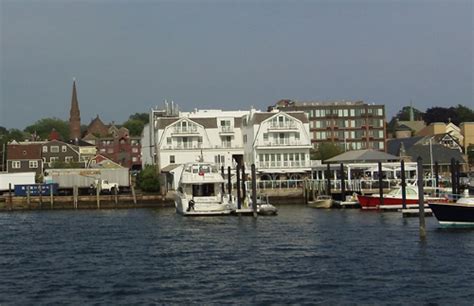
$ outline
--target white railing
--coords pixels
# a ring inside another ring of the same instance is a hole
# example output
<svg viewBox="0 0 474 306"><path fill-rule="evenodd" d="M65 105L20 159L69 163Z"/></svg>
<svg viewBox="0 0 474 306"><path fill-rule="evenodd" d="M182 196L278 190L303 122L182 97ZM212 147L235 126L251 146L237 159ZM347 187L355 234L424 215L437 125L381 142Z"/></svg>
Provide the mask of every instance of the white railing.
<svg viewBox="0 0 474 306"><path fill-rule="evenodd" d="M277 161L261 162L257 162L256 165L257 169L281 168L302 168L306 167L307 168L311 167L311 162L312 161L309 160L305 161Z"/></svg>
<svg viewBox="0 0 474 306"><path fill-rule="evenodd" d="M172 132L178 134L196 133L197 133L198 130L196 126L179 127L177 126L173 128Z"/></svg>
<svg viewBox="0 0 474 306"><path fill-rule="evenodd" d="M311 144L306 144L301 141L292 140L286 139L278 139L280 140L266 141L265 141L262 143L257 144L257 146L264 146L268 147L279 146L296 146L309 145Z"/></svg>
<svg viewBox="0 0 474 306"><path fill-rule="evenodd" d="M221 126L220 128L220 132L223 133L233 133L234 131L233 127L227 126Z"/></svg>
<svg viewBox="0 0 474 306"><path fill-rule="evenodd" d="M296 122L272 122L269 124L269 128L274 129L296 129L297 127L295 123Z"/></svg>

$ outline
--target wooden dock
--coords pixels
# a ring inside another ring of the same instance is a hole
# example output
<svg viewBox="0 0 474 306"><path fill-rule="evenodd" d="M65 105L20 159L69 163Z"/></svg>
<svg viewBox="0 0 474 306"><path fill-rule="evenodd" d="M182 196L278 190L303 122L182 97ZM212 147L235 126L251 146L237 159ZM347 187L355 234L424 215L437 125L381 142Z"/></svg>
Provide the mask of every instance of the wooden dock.
<svg viewBox="0 0 474 306"><path fill-rule="evenodd" d="M409 209L403 209L401 210L403 218L414 217L419 217L419 209L417 208L413 208ZM430 208L425 208L424 211L424 215L427 216L433 216L433 214Z"/></svg>

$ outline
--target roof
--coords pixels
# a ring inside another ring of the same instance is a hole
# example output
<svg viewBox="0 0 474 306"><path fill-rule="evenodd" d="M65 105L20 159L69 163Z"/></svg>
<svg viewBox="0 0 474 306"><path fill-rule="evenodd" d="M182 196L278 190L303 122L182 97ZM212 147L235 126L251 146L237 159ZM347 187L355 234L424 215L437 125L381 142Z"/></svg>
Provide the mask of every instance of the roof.
<svg viewBox="0 0 474 306"><path fill-rule="evenodd" d="M7 147L7 159L10 160L17 160L21 159L26 160L40 159L42 158L41 153L41 144L35 143L31 143L33 144L8 144Z"/></svg>
<svg viewBox="0 0 474 306"><path fill-rule="evenodd" d="M404 125L409 128L415 132L417 132L425 128L426 124L425 122L421 120L422 121L398 121L398 125Z"/></svg>
<svg viewBox="0 0 474 306"><path fill-rule="evenodd" d="M78 140L68 140L67 143L72 145L76 145L80 147L87 146L91 146L95 147L96 146L88 142L81 139L76 139ZM96 138L95 136L92 137ZM90 138L89 136L88 138Z"/></svg>
<svg viewBox="0 0 474 306"><path fill-rule="evenodd" d="M354 150L352 151L348 151L329 159L325 160L325 162L378 162L398 160L401 158L384 152L373 150Z"/></svg>
<svg viewBox="0 0 474 306"><path fill-rule="evenodd" d="M401 143L403 143L405 150L409 149L411 147L417 143L419 141L425 137L421 136L417 136L415 137L404 138L396 139L391 139L387 141L387 153L394 155L399 156Z"/></svg>
<svg viewBox="0 0 474 306"><path fill-rule="evenodd" d="M161 169L161 172L169 172L183 165L180 164L170 164Z"/></svg>
<svg viewBox="0 0 474 306"><path fill-rule="evenodd" d="M309 123L309 121L305 113L301 111L294 112L290 112L282 111L280 112L273 112L259 113L255 113L253 117L253 124L259 124L269 118L283 113L288 115L304 123Z"/></svg>
<svg viewBox="0 0 474 306"><path fill-rule="evenodd" d="M431 164L431 158L433 159L433 163L437 162L440 164L450 164L452 158L453 158L460 163L463 164L465 163L462 153L455 149L449 149L442 145L438 144L433 144L430 151L430 145L417 144L406 150L406 155L410 157L412 161L416 161L420 156L422 159L424 164Z"/></svg>

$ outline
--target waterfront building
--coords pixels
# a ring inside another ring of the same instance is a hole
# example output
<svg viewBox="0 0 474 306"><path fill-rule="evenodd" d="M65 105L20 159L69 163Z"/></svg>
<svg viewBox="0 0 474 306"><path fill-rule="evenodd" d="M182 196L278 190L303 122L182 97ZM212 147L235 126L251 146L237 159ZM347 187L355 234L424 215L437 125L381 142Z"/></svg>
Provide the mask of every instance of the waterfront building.
<svg viewBox="0 0 474 306"><path fill-rule="evenodd" d="M43 166L44 170L50 168L55 168L62 164L66 164L79 163L79 151L77 146L58 140L54 139L49 141L42 143L41 146L41 157L43 161Z"/></svg>
<svg viewBox="0 0 474 306"><path fill-rule="evenodd" d="M254 163L259 172L260 179L274 180L289 179L300 179L306 176L311 171L310 150L312 148L310 135L308 118L304 112L284 112L280 111L262 112L252 110L243 117L243 141L245 157L245 164L250 165Z"/></svg>
<svg viewBox="0 0 474 306"><path fill-rule="evenodd" d="M468 154L468 149L470 145L474 145L474 122L464 122L460 124L461 135L462 134L464 138L463 142L464 154Z"/></svg>
<svg viewBox="0 0 474 306"><path fill-rule="evenodd" d="M311 142L316 150L322 143L333 143L339 145L344 151L349 150L374 149L382 151L386 151L386 142L385 109L384 105L368 104L362 101L340 101L326 102L314 101L302 102L290 100L281 100L274 105L269 107L269 109L278 109L284 111L303 111L308 115L311 135Z"/></svg>
<svg viewBox="0 0 474 306"><path fill-rule="evenodd" d="M7 146L7 158L6 162L7 172L11 173L26 172L34 172L38 175L41 175L43 171L43 162L41 150L42 145L47 142L42 141L38 141L30 142L32 141L23 142L11 141Z"/></svg>
<svg viewBox="0 0 474 306"><path fill-rule="evenodd" d="M166 175L174 171L181 165L199 160L216 163L220 167L235 169L237 164L244 165L249 173L251 164L255 163L258 170L258 176L262 179L275 179L300 178L309 174L311 170L310 152L311 146L308 120L304 112L280 112L276 110L269 112L263 112L253 109L245 111L201 110L196 109L191 112L178 112L167 107L168 111L152 109L150 115L150 124L146 125L143 131L142 138L143 149L142 156L143 165L150 164L155 165L158 171ZM176 185L171 176L167 175L168 187Z"/></svg>

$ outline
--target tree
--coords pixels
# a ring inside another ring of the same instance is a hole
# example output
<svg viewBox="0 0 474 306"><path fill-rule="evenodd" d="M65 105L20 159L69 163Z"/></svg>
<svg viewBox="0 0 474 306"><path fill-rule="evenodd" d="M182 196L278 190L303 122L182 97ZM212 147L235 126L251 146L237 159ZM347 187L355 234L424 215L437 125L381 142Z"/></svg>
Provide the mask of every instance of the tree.
<svg viewBox="0 0 474 306"><path fill-rule="evenodd" d="M32 125L25 128L24 131L31 134L35 133L42 139L47 139L51 131L54 129L59 133L64 140L69 139L69 125L67 122L57 118L45 118L37 121Z"/></svg>
<svg viewBox="0 0 474 306"><path fill-rule="evenodd" d="M401 121L409 121L410 119L411 108L412 109L413 109L414 120L422 120L423 114L424 113L419 110L410 106L404 106L395 116L395 118Z"/></svg>
<svg viewBox="0 0 474 306"><path fill-rule="evenodd" d="M424 121L428 125L435 122L442 122L447 123L451 121L453 123L457 125L460 123L459 118L457 113L454 107L447 108L441 107L431 107L433 108L428 108L426 112L423 117Z"/></svg>
<svg viewBox="0 0 474 306"><path fill-rule="evenodd" d="M342 148L338 145L334 143L326 142L328 143L323 143L319 145L318 149L313 151L311 154L311 159L320 160L325 160L333 157L342 153L343 152Z"/></svg>
<svg viewBox="0 0 474 306"><path fill-rule="evenodd" d="M460 104L458 104L455 108L454 106L454 111L455 111L459 120L459 123L464 122L474 122L474 111L471 109L467 107Z"/></svg>
<svg viewBox="0 0 474 306"><path fill-rule="evenodd" d="M147 113L136 113L134 114L129 116L129 119L122 125L126 128L127 128L132 136L141 136L142 130L143 132L143 128L149 121L149 114Z"/></svg>
<svg viewBox="0 0 474 306"><path fill-rule="evenodd" d="M160 183L158 175L156 172L156 168L152 165L146 165L144 169L142 170L138 176L138 185L141 190L147 192L156 192L160 191Z"/></svg>

